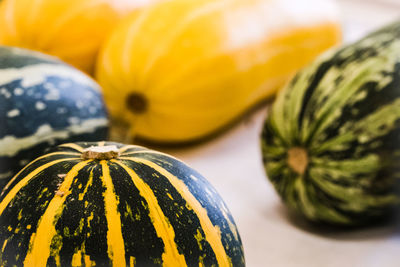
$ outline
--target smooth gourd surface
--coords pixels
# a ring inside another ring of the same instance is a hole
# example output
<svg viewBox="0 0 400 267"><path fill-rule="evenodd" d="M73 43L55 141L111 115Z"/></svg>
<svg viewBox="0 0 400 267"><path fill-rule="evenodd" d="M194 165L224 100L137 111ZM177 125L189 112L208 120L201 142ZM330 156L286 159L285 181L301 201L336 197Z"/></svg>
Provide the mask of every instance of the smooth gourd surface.
<svg viewBox="0 0 400 267"><path fill-rule="evenodd" d="M101 142L99 143L79 143L62 145L33 161L17 175L0 196L0 264L4 266L101 266L244 266L243 250L238 232L233 219L226 205L212 186L198 173L180 161L167 155L138 146ZM93 145L98 146L116 145L121 156L110 160L82 159L83 150Z"/></svg>
<svg viewBox="0 0 400 267"><path fill-rule="evenodd" d="M0 189L25 165L43 153L45 149L52 145L76 141L97 141L107 139L108 129L108 122L107 113L98 84L81 72L52 57L28 50L11 47L0 46Z"/></svg>
<svg viewBox="0 0 400 267"><path fill-rule="evenodd" d="M291 208L313 221L347 225L364 224L388 214L392 209L400 204L399 191L400 163L400 21L373 33L356 43L325 54L312 64L299 73L278 97L266 122L262 136L262 147L267 175L284 201Z"/></svg>
<svg viewBox="0 0 400 267"><path fill-rule="evenodd" d="M97 67L97 77L104 90L105 99L113 119L126 126L131 136L137 136L154 142L175 143L192 141L214 133L230 123L252 106L266 98L271 97L286 81L291 75L321 52L337 43L340 39L340 29L335 7L331 1L253 0L200 0L196 1L175 0L161 2L134 14L120 24L105 45L100 54ZM142 96L135 99L131 95Z"/></svg>
<svg viewBox="0 0 400 267"><path fill-rule="evenodd" d="M0 6L0 44L28 48L34 50L38 50L56 56L78 68L88 73L92 73L94 68L95 60L99 48L106 37L122 17L138 6L143 4L143 1L130 0L2 0Z"/></svg>

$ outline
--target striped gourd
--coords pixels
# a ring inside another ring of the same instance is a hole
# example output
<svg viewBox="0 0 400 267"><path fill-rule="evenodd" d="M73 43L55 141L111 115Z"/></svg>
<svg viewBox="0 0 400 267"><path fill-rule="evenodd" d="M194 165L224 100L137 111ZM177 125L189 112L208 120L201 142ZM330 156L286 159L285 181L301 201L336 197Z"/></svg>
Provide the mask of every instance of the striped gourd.
<svg viewBox="0 0 400 267"><path fill-rule="evenodd" d="M42 153L44 149L51 145L75 141L93 141L104 140L107 136L108 120L101 93L97 84L83 73L53 58L32 51L15 48L0 46L0 190L13 175L29 162Z"/></svg>
<svg viewBox="0 0 400 267"><path fill-rule="evenodd" d="M61 145L27 165L12 181L5 189L0 197L0 266L9 266L99 266L244 266L244 258L240 237L230 212L216 191L201 175L180 161L170 156L138 146L100 142L98 143L73 143Z"/></svg>
<svg viewBox="0 0 400 267"><path fill-rule="evenodd" d="M265 124L262 136L262 147L267 175L286 204L292 209L301 213L310 220L344 225L363 224L388 215L392 209L400 203L400 199L397 193L400 179L400 21L369 35L354 44L326 53L296 76L278 97Z"/></svg>
<svg viewBox="0 0 400 267"><path fill-rule="evenodd" d="M158 143L183 143L203 140L230 125L251 108L274 94L296 71L308 63L320 53L339 42L341 37L340 24L333 0L170 0L152 5L135 14L119 24L100 52L96 76L104 91L105 100L113 120L121 129L120 133Z"/></svg>

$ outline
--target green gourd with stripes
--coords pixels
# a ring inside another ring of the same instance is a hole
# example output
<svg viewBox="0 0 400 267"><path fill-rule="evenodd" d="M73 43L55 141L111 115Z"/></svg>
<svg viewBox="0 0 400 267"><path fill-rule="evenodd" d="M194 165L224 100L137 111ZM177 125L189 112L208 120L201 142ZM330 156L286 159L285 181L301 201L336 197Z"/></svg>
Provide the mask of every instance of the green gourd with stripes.
<svg viewBox="0 0 400 267"><path fill-rule="evenodd" d="M400 178L400 21L383 28L350 45L328 52L297 74L294 78L278 96L265 123L262 135L262 143L263 159L268 178L289 208L296 211L312 221L344 225L353 225L369 223L390 213L400 202L398 191Z"/></svg>
<svg viewBox="0 0 400 267"><path fill-rule="evenodd" d="M243 250L239 234L228 208L213 187L198 173L180 161L168 155L138 146L102 142L98 143L75 143L61 145L32 162L17 174L4 190L0 197L0 266L172 266L244 266Z"/></svg>

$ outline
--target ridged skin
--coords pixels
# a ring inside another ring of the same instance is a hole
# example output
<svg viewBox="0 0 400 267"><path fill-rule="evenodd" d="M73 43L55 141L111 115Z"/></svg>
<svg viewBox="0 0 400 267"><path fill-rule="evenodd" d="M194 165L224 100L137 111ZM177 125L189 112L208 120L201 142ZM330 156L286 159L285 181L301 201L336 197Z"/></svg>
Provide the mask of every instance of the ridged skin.
<svg viewBox="0 0 400 267"><path fill-rule="evenodd" d="M56 56L78 68L88 73L92 74L98 50L103 41L118 22L122 18L131 11L146 2L141 0L33 0L2 0L0 6L0 23L1 27L0 36L0 44L5 45L21 47L44 52Z"/></svg>
<svg viewBox="0 0 400 267"><path fill-rule="evenodd" d="M194 1L180 0L162 1L131 16L119 25L105 44L99 57L96 77L103 88L106 102L111 114L119 125L126 125L126 131L132 136L159 143L180 143L191 142L209 137L228 125L255 105L273 95L295 72L313 59L319 54L339 42L341 38L341 32L333 0L198 0ZM147 108L138 112L129 108L129 98L130 94L141 94L147 102Z"/></svg>
<svg viewBox="0 0 400 267"><path fill-rule="evenodd" d="M400 21L369 35L356 43L337 50L328 52L298 74L277 98L267 119L262 135L262 148L267 175L286 204L309 219L315 221L346 225L363 224L384 216L399 204L400 160ZM294 147L302 148L308 153L308 166L303 175L291 168L288 160L289 150Z"/></svg>
<svg viewBox="0 0 400 267"><path fill-rule="evenodd" d="M53 58L32 51L15 48L0 46L0 189L24 166L32 160L43 153L45 149L52 145L68 142L79 141L97 141L107 139L108 127L107 114L99 87L96 83L84 74L77 70Z"/></svg>
<svg viewBox="0 0 400 267"><path fill-rule="evenodd" d="M239 234L228 208L213 187L198 173L180 161L167 155L138 146L127 146L115 143L79 143L62 145L35 160L17 175L0 196L0 266L9 266L91 266L245 266L243 250ZM81 151L93 145L116 145L121 153L119 158L110 160L81 160Z"/></svg>

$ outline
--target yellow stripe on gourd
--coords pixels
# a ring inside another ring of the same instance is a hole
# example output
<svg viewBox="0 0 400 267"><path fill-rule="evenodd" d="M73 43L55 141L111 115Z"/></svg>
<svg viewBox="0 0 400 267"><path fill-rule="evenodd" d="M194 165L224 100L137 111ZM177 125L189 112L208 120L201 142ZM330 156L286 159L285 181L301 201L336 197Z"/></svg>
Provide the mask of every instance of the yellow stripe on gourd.
<svg viewBox="0 0 400 267"><path fill-rule="evenodd" d="M90 256L86 255L84 257L85 267L88 267L95 266L95 263L90 260Z"/></svg>
<svg viewBox="0 0 400 267"><path fill-rule="evenodd" d="M36 169L30 173L13 187L4 198L1 202L0 205L0 215L1 215L10 202L23 187L34 177L38 174L46 169L59 163L74 160L76 160L76 158L65 158L63 159L55 160L41 166Z"/></svg>
<svg viewBox="0 0 400 267"><path fill-rule="evenodd" d="M130 151L119 154L124 157L129 157L134 155L135 154L141 153L152 154L164 155L165 156L166 154L160 152L149 150L147 150L143 149L145 150L140 150L129 152Z"/></svg>
<svg viewBox="0 0 400 267"><path fill-rule="evenodd" d="M74 179L80 170L85 167L90 160L88 161L84 161L77 164L68 172L58 191L63 193L61 194L56 194L50 202L45 212L42 216L38 224L36 233L32 235L29 246L29 249L24 262L24 266L46 266L49 257L51 252L51 245L53 237L57 235L57 232L55 226L60 215L62 213L66 198L71 194L70 189Z"/></svg>
<svg viewBox="0 0 400 267"><path fill-rule="evenodd" d="M128 174L131 178L134 184L139 191L141 196L146 200L148 207L150 217L156 231L157 236L161 238L164 244L164 252L162 256L163 266L168 267L186 266L186 262L184 256L180 254L174 241L175 237L175 233L167 218L158 203L157 199L149 185L146 184L134 171L124 164L116 160L111 160L121 166Z"/></svg>
<svg viewBox="0 0 400 267"><path fill-rule="evenodd" d="M105 209L108 229L107 234L108 255L112 262L114 266L126 266L125 257L125 253L124 242L122 234L122 227L121 222L120 215L118 211L118 205L119 201L116 196L113 183L110 174L109 165L108 167L107 161L103 160L101 162L103 176L102 177L103 183L106 189L104 193Z"/></svg>
<svg viewBox="0 0 400 267"><path fill-rule="evenodd" d="M72 259L71 266L76 267L78 267L82 265L82 251L81 250L77 251L73 256Z"/></svg>
<svg viewBox="0 0 400 267"><path fill-rule="evenodd" d="M8 189L9 185L13 183L16 178L25 170L33 164L42 159L58 155L74 155L79 156L79 154L78 153L68 152L53 152L55 153L50 153L37 158L31 162L18 172L8 183L3 189L2 193L0 195L1 197L7 189Z"/></svg>
<svg viewBox="0 0 400 267"><path fill-rule="evenodd" d="M89 175L89 179L82 193L79 194L78 200L81 201L82 201L88 190L91 185L92 185L93 181L93 170L92 170Z"/></svg>
<svg viewBox="0 0 400 267"><path fill-rule="evenodd" d="M131 145L126 145L122 147L119 149L120 154L121 154L132 148L132 149L136 147L137 146Z"/></svg>
<svg viewBox="0 0 400 267"><path fill-rule="evenodd" d="M144 151L148 152L149 150L144 147L135 145L126 145L122 147L119 150L120 154L122 154L126 152L128 153L126 154L129 154L139 152L144 152ZM140 148L143 150L129 152L129 149L134 149L136 148Z"/></svg>
<svg viewBox="0 0 400 267"><path fill-rule="evenodd" d="M72 261L71 266L77 267L82 266L82 261L84 262L84 266L86 267L90 267L95 265L94 264L90 259L90 255L86 255L86 250L85 243L83 243L78 251L76 251L72 258ZM60 264L57 266L61 266Z"/></svg>
<svg viewBox="0 0 400 267"><path fill-rule="evenodd" d="M66 143L68 144L63 144L58 147L61 147L70 148L82 153L84 149L84 148L76 144L72 143Z"/></svg>
<svg viewBox="0 0 400 267"><path fill-rule="evenodd" d="M4 252L4 250L8 242L8 240L6 239L3 244L2 248L2 252Z"/></svg>
<svg viewBox="0 0 400 267"><path fill-rule="evenodd" d="M130 160L135 162L144 164L152 168L166 177L169 181L179 193L186 202L191 209L195 212L200 222L200 224L205 234L207 242L209 243L213 250L216 256L217 261L219 266L232 266L231 260L226 253L223 245L221 239L221 233L219 227L213 225L208 215L207 211L193 195L188 188L185 183L172 174L167 171L158 165L150 161L140 158L125 158L121 157L120 159Z"/></svg>
<svg viewBox="0 0 400 267"><path fill-rule="evenodd" d="M133 267L135 266L136 259L135 258L135 257L131 256L130 259L130 265L128 266Z"/></svg>

